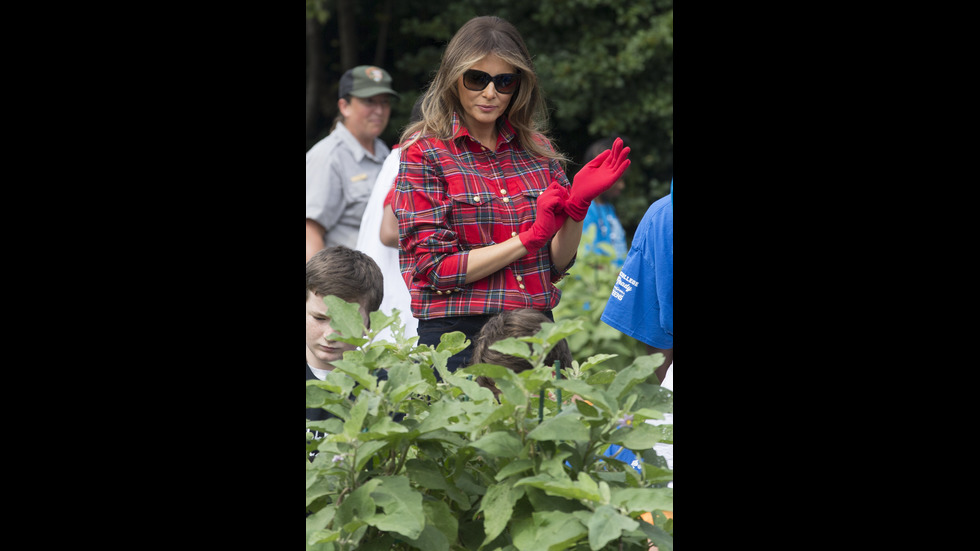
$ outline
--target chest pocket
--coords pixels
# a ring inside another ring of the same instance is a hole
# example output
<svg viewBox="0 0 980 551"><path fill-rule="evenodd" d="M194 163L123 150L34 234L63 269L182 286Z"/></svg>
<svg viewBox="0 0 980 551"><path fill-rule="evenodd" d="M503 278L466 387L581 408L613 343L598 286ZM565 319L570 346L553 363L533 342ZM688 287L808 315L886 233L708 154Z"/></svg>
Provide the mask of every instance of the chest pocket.
<svg viewBox="0 0 980 551"><path fill-rule="evenodd" d="M354 172L345 183L346 187L346 192L349 202L354 203L366 203L370 196L373 190L373 186L377 175L377 171L372 172L359 170Z"/></svg>
<svg viewBox="0 0 980 551"><path fill-rule="evenodd" d="M502 204L499 197L481 182L477 185L472 180L468 186L461 175L454 178L449 178L447 184L447 191L452 204L449 216L450 229L456 233L461 247L465 250L482 247L494 244L492 235L494 225L500 223Z"/></svg>

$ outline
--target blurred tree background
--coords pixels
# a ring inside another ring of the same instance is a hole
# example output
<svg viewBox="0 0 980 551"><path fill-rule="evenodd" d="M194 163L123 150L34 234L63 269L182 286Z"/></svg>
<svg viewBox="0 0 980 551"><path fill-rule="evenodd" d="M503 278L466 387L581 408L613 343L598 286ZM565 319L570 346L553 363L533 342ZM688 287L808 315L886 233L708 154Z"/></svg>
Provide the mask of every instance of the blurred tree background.
<svg viewBox="0 0 980 551"><path fill-rule="evenodd" d="M494 14L513 23L522 34L531 53L550 112L551 132L558 148L572 159L566 170L570 180L587 160L582 157L589 144L599 138L618 135L629 140L632 164L626 176L626 188L614 205L630 239L650 203L669 193L672 176L673 119L673 23L672 0L537 0L485 0L477 5L468 1L388 0L307 0L306 150L328 134L337 110L337 82L344 71L359 64L379 65L392 75L394 88L402 97L393 107L390 123L381 139L392 146L407 123L412 105L425 88L438 66L444 47L457 29L471 17Z"/></svg>

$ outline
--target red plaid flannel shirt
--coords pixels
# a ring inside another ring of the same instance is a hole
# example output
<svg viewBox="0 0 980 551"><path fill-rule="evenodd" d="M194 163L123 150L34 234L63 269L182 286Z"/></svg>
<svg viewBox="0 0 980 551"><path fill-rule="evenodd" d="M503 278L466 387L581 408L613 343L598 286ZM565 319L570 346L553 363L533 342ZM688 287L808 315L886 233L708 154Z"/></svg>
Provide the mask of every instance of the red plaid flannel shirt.
<svg viewBox="0 0 980 551"><path fill-rule="evenodd" d="M491 151L470 136L454 113L452 140L446 141L424 137L403 150L395 188L393 207L399 223L400 245L400 269L410 291L412 314L421 320L452 316L494 313L505 310L527 308L550 310L558 304L562 292L552 284L561 279L574 260L561 273L552 263L547 245L477 282L464 284L469 251L505 241L530 228L535 219L536 199L554 180L570 189L570 183L557 161L534 157L521 146L511 125L505 120L499 125L496 152Z"/></svg>

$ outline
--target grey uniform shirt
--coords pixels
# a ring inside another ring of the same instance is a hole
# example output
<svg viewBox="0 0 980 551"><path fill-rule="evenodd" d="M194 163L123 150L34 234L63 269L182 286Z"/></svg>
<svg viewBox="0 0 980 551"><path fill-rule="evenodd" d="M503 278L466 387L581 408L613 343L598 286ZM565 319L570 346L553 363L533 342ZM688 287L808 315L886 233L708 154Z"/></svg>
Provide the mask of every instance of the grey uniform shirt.
<svg viewBox="0 0 980 551"><path fill-rule="evenodd" d="M306 154L306 218L316 221L327 230L325 247L340 245L355 249L360 224L367 201L370 196L377 176L390 149L376 137L374 156L368 153L339 121L333 132L312 147Z"/></svg>

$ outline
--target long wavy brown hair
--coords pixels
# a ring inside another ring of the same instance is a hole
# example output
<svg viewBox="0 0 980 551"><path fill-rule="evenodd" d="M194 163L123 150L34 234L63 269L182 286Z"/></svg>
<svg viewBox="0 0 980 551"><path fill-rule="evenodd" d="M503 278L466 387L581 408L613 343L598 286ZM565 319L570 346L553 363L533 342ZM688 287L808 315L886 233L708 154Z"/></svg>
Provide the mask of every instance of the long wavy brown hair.
<svg viewBox="0 0 980 551"><path fill-rule="evenodd" d="M422 136L446 140L452 138L452 117L454 112L462 113L463 109L458 94L457 83L464 72L489 54L494 54L504 61L516 67L520 75L519 88L501 118L506 117L515 131L520 144L532 154L566 163L569 159L557 149L549 136L548 117L544 100L529 52L520 34L512 24L496 16L480 16L470 20L457 31L446 47L438 70L423 96L421 104L422 120L408 126L402 133L401 140L405 149Z"/></svg>

